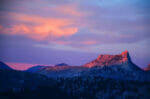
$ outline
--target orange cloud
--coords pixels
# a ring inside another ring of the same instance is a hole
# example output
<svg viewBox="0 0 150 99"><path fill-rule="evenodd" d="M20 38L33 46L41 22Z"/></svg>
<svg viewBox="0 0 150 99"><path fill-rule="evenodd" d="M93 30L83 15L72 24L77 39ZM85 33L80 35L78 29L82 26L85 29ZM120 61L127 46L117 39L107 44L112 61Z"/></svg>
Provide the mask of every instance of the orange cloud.
<svg viewBox="0 0 150 99"><path fill-rule="evenodd" d="M12 29L11 27L10 32L14 34L21 33L25 34L31 32L30 28L27 26L23 24L19 25L16 25L12 26Z"/></svg>
<svg viewBox="0 0 150 99"><path fill-rule="evenodd" d="M29 15L14 13L9 13L9 15L11 15L13 19L14 20L19 22L21 24L14 24L10 27L4 27L0 25L0 33L5 33L13 35L22 35L38 40L42 40L52 38L58 38L68 36L75 34L78 30L78 28L72 25L74 25L75 24L73 20L67 19L63 19L53 18L49 17L49 18L42 17Z"/></svg>
<svg viewBox="0 0 150 99"><path fill-rule="evenodd" d="M78 11L76 6L74 5L63 5L61 6L57 6L54 8L53 9L53 10L58 12L62 14L70 15L75 16L84 16L85 14L85 13Z"/></svg>
<svg viewBox="0 0 150 99"><path fill-rule="evenodd" d="M61 45L83 45L81 46L86 45L92 45L98 43L96 41L92 40L87 40L83 41L85 40L81 41L75 41L77 42L73 41L70 40L68 41L57 40L58 41L49 42L51 43Z"/></svg>
<svg viewBox="0 0 150 99"><path fill-rule="evenodd" d="M97 44L96 43L96 41L90 40L86 41L83 41L82 44L89 45Z"/></svg>

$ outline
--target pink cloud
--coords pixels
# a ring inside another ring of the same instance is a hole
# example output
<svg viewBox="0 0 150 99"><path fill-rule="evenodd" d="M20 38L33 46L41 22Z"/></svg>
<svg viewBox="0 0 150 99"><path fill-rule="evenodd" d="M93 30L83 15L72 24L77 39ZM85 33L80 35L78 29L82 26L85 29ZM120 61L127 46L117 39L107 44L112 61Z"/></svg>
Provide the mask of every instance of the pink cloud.
<svg viewBox="0 0 150 99"><path fill-rule="evenodd" d="M53 8L52 9L57 12L62 14L74 16L80 17L78 16L85 16L86 14L84 12L78 11L77 6L72 4L70 5L65 5L57 6Z"/></svg>
<svg viewBox="0 0 150 99"><path fill-rule="evenodd" d="M12 24L11 27L5 27L1 25L0 26L0 33L4 33L12 35L23 35L29 37L33 39L39 40L43 40L51 38L58 38L63 37L70 36L74 34L78 31L78 27L72 26L76 23L73 20L69 19L54 18L48 17L48 18L37 16L28 15L15 13L9 13L7 14L12 16L13 20L18 21L19 21L19 24Z"/></svg>
<svg viewBox="0 0 150 99"><path fill-rule="evenodd" d="M88 45L92 45L98 43L96 41L90 40L86 40L88 41L83 41L82 44Z"/></svg>
<svg viewBox="0 0 150 99"><path fill-rule="evenodd" d="M76 48L78 44L79 45L81 46L80 47L84 45L93 45L97 44L97 41L91 40L84 40L78 41L74 41L68 40L70 41L56 40L58 41L49 42L51 43L61 45L76 45ZM78 47L79 47L79 46L78 46Z"/></svg>
<svg viewBox="0 0 150 99"><path fill-rule="evenodd" d="M7 62L6 63L7 65L16 70L25 70L36 65L38 64L33 64L21 63Z"/></svg>
<svg viewBox="0 0 150 99"><path fill-rule="evenodd" d="M26 70L34 66L36 66L40 64L35 64L23 63L9 62L5 62L7 65L16 70ZM44 66L48 66L48 65L42 64L39 65ZM49 65L49 66L53 66L51 65Z"/></svg>

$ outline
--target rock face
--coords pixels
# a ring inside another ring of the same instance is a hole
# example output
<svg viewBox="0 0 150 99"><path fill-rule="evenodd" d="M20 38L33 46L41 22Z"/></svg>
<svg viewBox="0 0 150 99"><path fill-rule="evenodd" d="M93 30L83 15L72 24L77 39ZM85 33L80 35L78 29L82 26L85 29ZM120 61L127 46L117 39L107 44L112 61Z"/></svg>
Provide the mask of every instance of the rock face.
<svg viewBox="0 0 150 99"><path fill-rule="evenodd" d="M84 65L85 67L89 67L90 68L96 66L103 66L101 67L106 66L118 65L126 63L126 64L131 62L131 61L128 51L125 51L120 54L118 55L102 55L98 56L98 58Z"/></svg>
<svg viewBox="0 0 150 99"><path fill-rule="evenodd" d="M9 66L2 62L0 62L0 70L11 70L13 69L9 67Z"/></svg>

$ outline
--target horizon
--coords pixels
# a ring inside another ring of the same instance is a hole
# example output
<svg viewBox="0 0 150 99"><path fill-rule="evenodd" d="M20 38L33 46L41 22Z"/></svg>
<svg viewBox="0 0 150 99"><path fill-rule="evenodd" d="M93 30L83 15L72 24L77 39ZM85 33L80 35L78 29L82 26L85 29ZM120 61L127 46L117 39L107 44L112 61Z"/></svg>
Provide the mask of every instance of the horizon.
<svg viewBox="0 0 150 99"><path fill-rule="evenodd" d="M0 61L5 62L12 63L15 68L23 69L31 66L34 64L44 64L46 65L51 64L66 63L70 65L80 66L96 58L102 54L118 54L124 51L124 50L128 50L131 58L134 63L141 68L146 67L150 62L150 55L149 53L150 49L149 44L150 46L150 22L149 15L150 17L149 8L150 10L149 0L134 0L130 1L124 0L84 0L47 0L13 0L13 2L8 0L0 0L0 41Z"/></svg>
<svg viewBox="0 0 150 99"><path fill-rule="evenodd" d="M30 68L38 66L55 66L56 64L35 64L25 63L21 63L7 62L3 62L10 67L15 70L22 70L20 71L28 70ZM83 66L83 65L88 63L96 59L101 55L121 55L122 53L127 51L129 55L129 57L130 57L132 62L138 66L139 68L143 69L147 67L149 65L145 66L140 66L133 62L129 52L126 50L124 51L119 54L101 54L98 56L96 56L98 57L92 60L90 60L90 61L80 65L71 65L66 63L68 62L63 62L57 63L57 64L64 63L70 66Z"/></svg>

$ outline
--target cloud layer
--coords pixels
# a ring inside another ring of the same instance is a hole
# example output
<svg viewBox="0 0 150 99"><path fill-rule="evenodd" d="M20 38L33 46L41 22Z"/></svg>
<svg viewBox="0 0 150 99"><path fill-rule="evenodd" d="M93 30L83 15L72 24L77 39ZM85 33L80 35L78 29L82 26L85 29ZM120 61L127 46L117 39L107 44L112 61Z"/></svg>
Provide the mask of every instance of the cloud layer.
<svg viewBox="0 0 150 99"><path fill-rule="evenodd" d="M78 30L78 28L70 25L72 25L75 23L71 20L63 19L53 18L49 18L51 17L46 18L38 16L33 16L21 14L15 13L9 13L6 15L12 16L13 21L17 21L19 23L13 24L12 23L10 27L5 27L1 25L0 28L1 33L3 33L13 35L22 35L38 40L42 40L56 38L68 36L75 34Z"/></svg>
<svg viewBox="0 0 150 99"><path fill-rule="evenodd" d="M76 1L64 0L60 1L54 0L44 0L46 1L38 0L32 0L29 4L29 1L21 0L23 1L16 0L13 2L1 0L2 4L1 5L1 20L0 27L0 33L3 33L13 35L21 35L37 40L47 40L51 41L58 40L66 43L62 38L67 37L67 41L74 43L71 39L79 40L77 39L75 34L79 35L80 39L82 39L81 44L86 41L86 35L90 41L97 42L97 44L105 43L118 43L122 42L125 43L136 42L150 37L149 32L150 22L148 10L150 6L146 4L150 1L146 0L142 1L138 0L134 0L130 2L123 0L113 0L111 1L95 0L92 2L89 0L85 1L85 0L81 1L77 0ZM109 38L106 40L102 38Z"/></svg>

